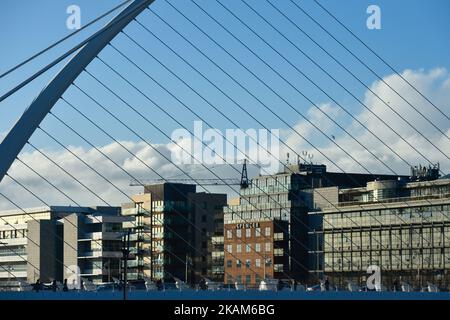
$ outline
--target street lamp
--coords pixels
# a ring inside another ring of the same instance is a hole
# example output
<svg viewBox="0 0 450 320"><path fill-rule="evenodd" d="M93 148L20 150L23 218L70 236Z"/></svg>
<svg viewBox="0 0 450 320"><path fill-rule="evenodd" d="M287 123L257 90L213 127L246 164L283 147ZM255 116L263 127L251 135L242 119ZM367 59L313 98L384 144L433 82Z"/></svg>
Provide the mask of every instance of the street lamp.
<svg viewBox="0 0 450 320"><path fill-rule="evenodd" d="M9 265L8 266L8 282L7 282L9 286L11 286L11 282L10 275L13 273L10 271L15 271L15 268L13 266Z"/></svg>

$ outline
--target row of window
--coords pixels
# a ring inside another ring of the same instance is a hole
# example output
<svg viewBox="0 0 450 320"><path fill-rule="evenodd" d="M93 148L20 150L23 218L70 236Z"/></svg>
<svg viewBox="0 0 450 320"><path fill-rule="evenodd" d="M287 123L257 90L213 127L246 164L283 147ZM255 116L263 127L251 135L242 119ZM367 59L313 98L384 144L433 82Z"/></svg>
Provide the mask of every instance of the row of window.
<svg viewBox="0 0 450 320"><path fill-rule="evenodd" d="M255 237L257 237L261 236L261 228L259 227L252 229L249 228L245 229L245 237L248 238L252 237L252 230L255 230L254 235L255 233ZM264 236L269 237L271 234L271 227L265 227L264 230ZM244 229L236 229L236 237L238 238L242 238L243 233L242 230ZM228 239L232 239L233 237L233 231L229 229L227 231L227 237Z"/></svg>
<svg viewBox="0 0 450 320"><path fill-rule="evenodd" d="M420 248L421 247L441 247L450 243L450 227L435 227L431 228L414 228L373 231L344 232L340 233L326 233L324 241L324 251L328 252L330 251L380 249Z"/></svg>
<svg viewBox="0 0 450 320"><path fill-rule="evenodd" d="M352 227L382 225L394 224L417 223L423 222L428 223L432 222L449 221L450 217L450 205L438 205L436 206L426 206L409 208L387 209L381 210L361 211L326 214L324 217L324 228L326 229Z"/></svg>
<svg viewBox="0 0 450 320"><path fill-rule="evenodd" d="M243 278L242 275L239 275L234 278L230 275L228 275L227 278L227 283L230 284L234 284L234 282L236 282L240 284L244 283L244 284L248 284L252 283L252 275L245 275L245 277ZM259 274L257 272L254 276L255 282L257 285L262 280L262 276ZM266 275L266 278L270 277L268 276L270 275ZM244 279L244 282L242 281Z"/></svg>
<svg viewBox="0 0 450 320"><path fill-rule="evenodd" d="M27 231L29 230L23 229L19 230L14 230L0 231L0 239L8 239L25 238L27 235Z"/></svg>
<svg viewBox="0 0 450 320"><path fill-rule="evenodd" d="M241 205L244 204L248 203L255 204L259 203L260 204L274 204L287 202L289 200L288 193L282 193L280 194L267 195L261 196L263 195L245 198L245 197L241 199Z"/></svg>
<svg viewBox="0 0 450 320"><path fill-rule="evenodd" d="M259 220L263 219L288 221L290 216L289 210L283 209L258 210L251 210L239 212L235 212L234 210L230 210L227 206L224 209L224 221L226 222L236 220Z"/></svg>
<svg viewBox="0 0 450 320"><path fill-rule="evenodd" d="M252 260L250 259L246 259L245 262L245 267L248 268L254 267L259 268L261 268L261 258L260 260L259 258L254 260L254 265L252 265ZM268 267L272 266L272 260L267 258L266 260L265 258L265 263L266 267ZM227 260L226 263L226 267L228 268L232 268L233 264L233 260ZM235 262L236 262L236 266L237 268L241 268L242 266L242 262L240 259L236 259Z"/></svg>
<svg viewBox="0 0 450 320"><path fill-rule="evenodd" d="M253 247L255 252L261 252L261 245L262 244L258 243L252 244L248 243L244 245L245 247L245 252L248 253L252 252ZM234 244L228 244L227 247L227 253L233 254L231 253L235 252L238 253L242 253L243 245L241 244L232 245ZM272 248L272 243L269 242L264 244L264 252L271 252ZM236 250L234 252L234 245Z"/></svg>
<svg viewBox="0 0 450 320"><path fill-rule="evenodd" d="M244 275L246 276L238 275L234 277L228 273L227 278L226 280L227 284L233 284L236 282L240 284L248 284L252 283L253 278L254 279L254 283L259 284L262 279L264 278L263 274L255 273L254 275L250 274ZM265 278L270 278L270 274L266 274Z"/></svg>

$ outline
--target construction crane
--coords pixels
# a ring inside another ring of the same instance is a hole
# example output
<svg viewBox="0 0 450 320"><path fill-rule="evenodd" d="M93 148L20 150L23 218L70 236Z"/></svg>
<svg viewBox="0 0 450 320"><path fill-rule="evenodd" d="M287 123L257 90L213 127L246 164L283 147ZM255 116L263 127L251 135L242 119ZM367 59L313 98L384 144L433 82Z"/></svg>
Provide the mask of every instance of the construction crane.
<svg viewBox="0 0 450 320"><path fill-rule="evenodd" d="M149 179L132 180L130 183L130 186L142 186L155 184L166 183L164 182L173 183L185 183L189 184L192 183L207 186L232 185L239 185L243 190L249 186L249 181L247 171L247 160L244 160L240 179L236 178L201 178L195 179L185 178Z"/></svg>

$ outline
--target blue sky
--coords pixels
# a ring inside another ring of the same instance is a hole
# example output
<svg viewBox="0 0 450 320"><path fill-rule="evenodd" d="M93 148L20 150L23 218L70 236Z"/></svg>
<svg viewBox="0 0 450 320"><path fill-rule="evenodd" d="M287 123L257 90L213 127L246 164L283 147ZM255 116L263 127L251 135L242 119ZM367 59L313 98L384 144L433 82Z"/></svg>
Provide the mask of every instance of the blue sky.
<svg viewBox="0 0 450 320"><path fill-rule="evenodd" d="M449 50L448 33L450 23L446 13L450 7L448 1L348 1L321 1L321 3L399 70L441 67L449 68ZM78 4L82 11L82 22L86 22L116 5L120 1L57 1L53 0L27 1L4 0L1 5L0 18L4 27L2 32L1 69L5 70L71 31L64 26L67 18L66 8L71 4ZM300 117L290 110L244 70L190 24L164 1L156 1L151 8L191 40L232 74L271 106L277 106L281 116L294 124ZM153 15L146 11L138 19L198 68L209 78L218 83L252 113L257 112L262 121L269 127L277 128L286 126L265 111L252 99ZM174 5L192 19L245 64L251 68L301 112L305 112L311 105L270 71L190 2L171 0ZM237 14L262 35L295 64L329 92L340 102L353 110L361 108L354 100L315 67L239 1L225 1L226 6ZM328 102L328 98L316 90L276 54L266 46L214 1L197 1L200 5L290 80L316 103ZM151 58L122 35L112 42L148 71L217 128L228 128L233 126L219 115L210 111L206 104L166 72ZM209 85L136 23L132 23L126 30L133 37L223 110L233 110L232 116L240 114L238 109ZM265 2L250 0L250 4L268 19L301 48L317 59L319 63L360 97L366 89L344 72L311 42L300 34ZM135 69L109 47L100 55L142 88L170 112L182 117L189 129L196 118ZM376 78L361 66L290 3L286 1L277 1L278 6L323 45L367 83L371 84ZM6 131L60 65L21 92L3 102L0 111L0 130ZM297 1L307 10L382 75L389 74L389 70L339 27L312 1ZM163 123L168 132L179 127L132 90L126 87L97 61L92 63L89 70L148 111L156 123ZM72 41L3 80L0 87L3 92L75 42ZM123 106L119 108L111 96L98 89L88 75L82 75L76 82L95 93L106 105L111 105L119 112L130 113ZM382 30L368 30L366 26L366 9L369 4L379 4L382 14ZM95 117L107 119L75 89L71 87L66 94L75 104ZM71 123L83 125L63 102L59 102L55 110ZM253 121L244 115L232 118L242 127L258 127ZM156 142L165 142L164 137L148 130L147 137ZM59 126L49 118L44 122L48 127L58 132ZM131 138L116 125L111 122L120 138ZM66 141L78 142L68 135ZM87 33L83 33L74 40L82 39ZM96 136L98 143L107 142ZM35 136L36 141L46 143ZM133 122L135 118L130 115L129 119Z"/></svg>
<svg viewBox="0 0 450 320"><path fill-rule="evenodd" d="M173 0L167 1L157 0L152 6L138 17L139 21L156 35L163 43L134 21L124 31L155 57L150 56L121 33L111 43L153 78L157 84L110 47L101 51L100 58L110 65L167 112L168 116L122 80L96 58L86 69L154 123L164 134L152 127L84 72L74 82L147 140L155 144L166 144L171 133L181 126L169 118L174 117L191 131L194 121L200 117L214 128L222 130L236 127L216 112L200 97L164 68L170 69L213 105L228 115L237 126L243 129L261 127L207 81L212 82L269 129L281 129L289 144L299 152L313 149L293 135L288 126L295 126L308 137L313 144L320 147L348 171L365 171L353 163L321 134L309 128L300 114L310 119L362 162L376 172L386 170L348 137L335 125L325 121L299 92L322 108L401 174L408 174L408 167L366 133L357 128L351 119L330 102L330 98L318 90L288 63L224 9L216 0L194 0L199 5L294 86L289 85L190 1ZM450 78L449 43L448 39L450 3L445 0L372 1L354 0L339 1L321 0L322 4L400 72L411 68L411 79L448 113ZM75 4L81 7L82 23L86 23L117 5L121 1L55 0L24 1L20 0L3 0L0 5L1 37L2 41L0 73L73 31L66 29L67 6ZM412 163L424 163L406 145L365 114L361 105L239 0L219 0L229 9L340 104L366 124ZM450 167L447 159L432 148L367 93L367 89L348 74L320 49L263 0L244 0L299 48L312 57L340 83L400 131L410 141L434 161L440 161L446 172ZM376 83L377 78L359 63L287 0L271 1L365 83L381 95L440 146L442 150L448 150L448 139L441 137L403 102ZM131 147L140 152L162 173L170 176L175 173L137 143L139 139L113 119L72 85L63 96L117 139L135 142ZM294 0L382 77L390 76L393 72L352 37L311 0ZM0 104L0 134L6 132L44 86L65 63L61 63ZM3 93L100 28L110 17L82 32L72 39L0 81L0 92ZM97 146L109 145L111 141L61 100L52 111ZM66 145L85 147L85 157L108 170L105 161L93 156L87 145L52 117L48 116L41 125ZM413 101L444 130L448 131L450 126L437 112L395 79L391 79L401 92ZM60 147L37 130L30 141L35 145L54 152L54 156L69 165L74 164L62 154L58 154ZM367 6L375 4L381 8L381 30L370 30L366 28ZM62 186L72 186L58 177L51 166L44 166L38 158L29 153L27 157ZM148 177L148 172L132 166L129 156L122 151L116 154L122 164L131 166L138 177ZM157 17L154 12L197 47L208 57L235 79L230 78ZM71 166L95 187L103 184L77 166ZM17 169L16 173L39 190L43 183ZM174 9L171 3L228 52L222 50ZM281 122L241 87L248 90L287 123ZM204 76L206 80L167 48L166 44L184 58ZM257 79L236 62L234 57L262 80ZM223 177L231 176L236 173L222 169ZM104 189L106 196L116 200L112 191ZM12 195L20 190L6 185ZM128 177L121 177L121 185L127 185ZM119 177L113 168L106 173ZM179 101L199 115L193 115ZM268 85L276 94L270 91L262 82ZM316 161L325 161L317 155Z"/></svg>

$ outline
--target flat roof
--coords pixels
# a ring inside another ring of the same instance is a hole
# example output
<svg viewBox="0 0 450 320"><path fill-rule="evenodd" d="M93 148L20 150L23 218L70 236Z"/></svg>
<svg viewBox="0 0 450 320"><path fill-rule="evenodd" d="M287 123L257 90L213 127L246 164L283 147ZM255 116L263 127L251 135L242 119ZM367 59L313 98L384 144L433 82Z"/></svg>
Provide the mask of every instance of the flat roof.
<svg viewBox="0 0 450 320"><path fill-rule="evenodd" d="M32 214L49 212L49 213L53 212L62 213L86 213L90 214L95 213L97 209L106 208L110 207L94 207L64 206L41 206L37 207L18 209L6 210L0 211L0 216L10 216L19 215ZM111 207L111 209L120 209L120 207Z"/></svg>

